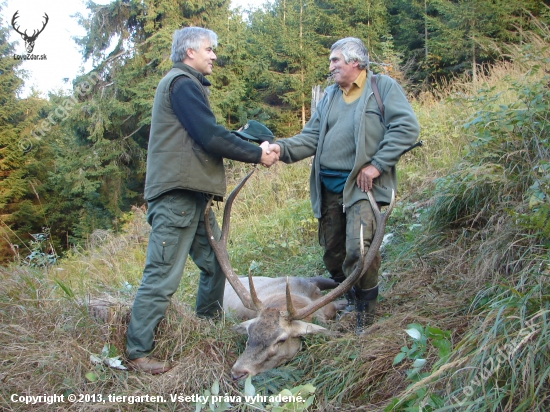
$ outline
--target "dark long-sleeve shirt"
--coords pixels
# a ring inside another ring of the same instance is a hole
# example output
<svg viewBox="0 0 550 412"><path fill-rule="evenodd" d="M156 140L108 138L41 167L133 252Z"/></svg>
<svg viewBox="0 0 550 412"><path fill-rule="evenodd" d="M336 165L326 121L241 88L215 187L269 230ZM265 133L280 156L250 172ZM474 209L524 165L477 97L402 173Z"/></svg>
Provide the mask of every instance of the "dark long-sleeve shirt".
<svg viewBox="0 0 550 412"><path fill-rule="evenodd" d="M224 158L251 163L259 163L262 155L262 149L258 146L241 139L217 123L215 117L198 85L189 78L182 76L173 81L170 93L170 99L172 107L177 118L193 140L202 146L207 152ZM211 85L205 77L199 74L199 80L206 86Z"/></svg>

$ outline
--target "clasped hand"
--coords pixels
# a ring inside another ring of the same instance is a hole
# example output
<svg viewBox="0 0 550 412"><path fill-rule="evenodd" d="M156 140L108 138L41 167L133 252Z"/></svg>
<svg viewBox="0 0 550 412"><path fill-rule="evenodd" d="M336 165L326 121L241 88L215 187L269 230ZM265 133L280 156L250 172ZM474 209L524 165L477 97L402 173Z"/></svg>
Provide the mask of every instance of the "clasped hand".
<svg viewBox="0 0 550 412"><path fill-rule="evenodd" d="M280 150L279 145L275 144L271 144L265 140L260 146L262 149L262 156L260 162L263 166L268 168L274 164L279 160Z"/></svg>

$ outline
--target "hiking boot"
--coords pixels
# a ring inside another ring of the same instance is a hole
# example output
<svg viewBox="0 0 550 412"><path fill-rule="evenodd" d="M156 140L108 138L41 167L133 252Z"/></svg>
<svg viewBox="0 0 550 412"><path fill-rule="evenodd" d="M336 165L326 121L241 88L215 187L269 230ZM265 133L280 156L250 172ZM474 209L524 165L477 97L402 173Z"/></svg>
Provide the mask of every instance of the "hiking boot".
<svg viewBox="0 0 550 412"><path fill-rule="evenodd" d="M363 333L365 329L374 323L376 305L378 293L378 285L370 289L355 289L355 295L356 299L355 303L356 317L356 333L359 334Z"/></svg>
<svg viewBox="0 0 550 412"><path fill-rule="evenodd" d="M152 357L143 357L134 359L128 361L129 368L133 370L137 370L154 375L164 373L171 369L170 362L166 361L161 361Z"/></svg>

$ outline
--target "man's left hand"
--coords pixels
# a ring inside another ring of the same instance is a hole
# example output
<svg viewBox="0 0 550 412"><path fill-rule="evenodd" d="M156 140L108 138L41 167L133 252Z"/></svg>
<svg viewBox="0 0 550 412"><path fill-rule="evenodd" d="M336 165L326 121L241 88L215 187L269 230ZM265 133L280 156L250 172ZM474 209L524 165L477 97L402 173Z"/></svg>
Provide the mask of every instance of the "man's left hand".
<svg viewBox="0 0 550 412"><path fill-rule="evenodd" d="M381 175L377 168L371 165L368 165L362 169L357 176L356 181L359 188L364 192L371 190L373 185L373 180Z"/></svg>

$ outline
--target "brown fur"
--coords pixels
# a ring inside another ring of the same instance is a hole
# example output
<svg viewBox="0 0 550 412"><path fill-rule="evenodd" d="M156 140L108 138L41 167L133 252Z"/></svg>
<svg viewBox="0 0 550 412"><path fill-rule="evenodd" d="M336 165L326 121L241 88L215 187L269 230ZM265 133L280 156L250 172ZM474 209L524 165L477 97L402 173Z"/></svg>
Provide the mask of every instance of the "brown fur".
<svg viewBox="0 0 550 412"><path fill-rule="evenodd" d="M258 312L246 309L232 287L227 282L224 300L224 310L246 321L234 327L238 332L248 334L247 346L232 368L232 375L234 379L238 379L274 368L291 359L299 350L301 343L300 337L306 334L325 331L323 327L309 323L313 318L320 322L325 323L336 316L336 308L335 303L331 302L303 320L289 320L287 316L286 287L286 278L253 277L254 287L264 308ZM317 284L325 287L337 284L329 279L318 281L326 278L303 278L289 277L292 302L295 309L300 309L323 296ZM249 291L248 279L242 276L240 280Z"/></svg>

